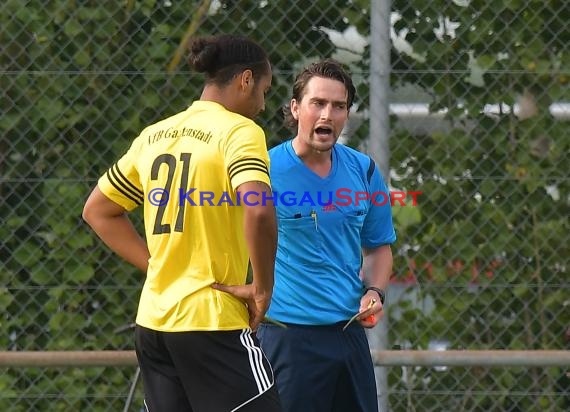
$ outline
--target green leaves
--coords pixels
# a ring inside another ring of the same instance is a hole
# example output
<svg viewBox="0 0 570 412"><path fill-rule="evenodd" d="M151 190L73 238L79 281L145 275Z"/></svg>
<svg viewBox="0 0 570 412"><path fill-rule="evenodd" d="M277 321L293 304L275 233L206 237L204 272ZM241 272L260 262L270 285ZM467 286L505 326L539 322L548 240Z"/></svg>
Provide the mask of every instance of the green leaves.
<svg viewBox="0 0 570 412"><path fill-rule="evenodd" d="M408 201L404 207L398 204L394 205L392 209L395 227L399 228L398 229L398 233L400 230L405 231L408 227L421 222L421 215L420 208L412 205L410 200Z"/></svg>
<svg viewBox="0 0 570 412"><path fill-rule="evenodd" d="M83 27L79 21L73 18L69 18L64 24L63 29L64 27L64 32L67 36L72 37L74 37L78 35L83 31Z"/></svg>
<svg viewBox="0 0 570 412"><path fill-rule="evenodd" d="M426 62L414 61L402 53L392 53L392 84L399 86L411 84L420 89L414 101L425 101L425 93L429 93L431 116L423 118L419 133L408 132L414 120L411 116L397 123L391 140L392 164L397 176L392 185L418 187L424 194L417 208L422 220L409 226L398 208L394 209L400 255L395 255L396 280L411 283L410 290L421 291L422 295L402 302L402 307L390 308L395 312L425 307L425 314L402 319L391 317L391 342L409 341L412 347L423 348L426 341L444 337L452 342L452 347L530 349L562 348L568 344L563 338L569 320L567 277L568 245L569 188L560 165L570 163L566 123L550 115L551 103L568 100L567 79L561 66L570 61L568 51L558 45L564 35L558 25L567 17L560 3L528 2L522 0L409 2L393 0L394 10L401 17L394 29L410 33L406 38L414 49L428 51ZM421 391L444 393L458 382L478 395L462 399L462 409L511 409L515 401L509 396L491 399L487 392L490 385L502 391L517 387L529 392L556 391L553 381L537 370L530 380L528 371L508 370L464 373L451 370L439 378L428 368L409 372L406 383L420 392L410 392L410 404L400 410L425 409L428 396L422 396ZM518 408L557 410L561 405L521 398ZM456 26L455 34L435 37L433 32L449 33L449 24L442 25L441 20L447 16ZM395 387L410 391L401 378L392 382ZM435 405L453 405L439 396ZM429 297L434 301L433 311L425 304ZM440 109L446 114L442 121L437 113Z"/></svg>
<svg viewBox="0 0 570 412"><path fill-rule="evenodd" d="M32 266L36 264L40 260L44 254L42 248L37 245L31 241L24 241L13 250L12 257L17 263L23 267Z"/></svg>
<svg viewBox="0 0 570 412"><path fill-rule="evenodd" d="M14 299L14 297L6 287L0 287L0 311L5 312Z"/></svg>

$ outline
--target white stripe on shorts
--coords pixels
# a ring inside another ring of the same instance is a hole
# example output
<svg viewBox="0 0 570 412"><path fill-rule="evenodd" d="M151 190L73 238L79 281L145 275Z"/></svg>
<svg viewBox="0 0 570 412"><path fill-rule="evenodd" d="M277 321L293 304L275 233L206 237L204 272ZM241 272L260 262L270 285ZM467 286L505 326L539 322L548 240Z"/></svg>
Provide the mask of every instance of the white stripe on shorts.
<svg viewBox="0 0 570 412"><path fill-rule="evenodd" d="M263 393L272 386L272 383L268 377L262 361L264 357L261 348L255 346L253 339L251 337L251 330L245 328L240 335L240 340L241 342L248 352L249 360L253 375L258 387L259 393Z"/></svg>

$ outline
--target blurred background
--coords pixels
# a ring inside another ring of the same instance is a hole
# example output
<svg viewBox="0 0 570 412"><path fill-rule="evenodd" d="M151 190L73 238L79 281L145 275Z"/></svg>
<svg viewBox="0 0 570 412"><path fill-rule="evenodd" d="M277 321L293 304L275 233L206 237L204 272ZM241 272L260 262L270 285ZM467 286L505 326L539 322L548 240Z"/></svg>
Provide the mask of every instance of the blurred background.
<svg viewBox="0 0 570 412"><path fill-rule="evenodd" d="M122 327L133 322L144 276L109 252L81 219L82 206L99 175L121 156L144 126L185 109L200 94L204 78L189 71L184 46L191 35L237 33L253 37L268 50L274 70L273 86L259 122L267 132L269 148L293 136L282 125L281 107L289 102L293 77L302 66L321 57L336 57L350 68L357 86L357 99L341 141L374 157L393 191L421 191L416 206L395 204L393 211L398 240L394 247L395 263L383 326L371 331L371 346L382 349L570 349L570 132L570 6L566 0L313 0L204 1L3 0L0 10L1 69L0 174L0 351L133 349L132 329ZM521 367L379 367L379 402L383 411L570 411L570 377L568 367ZM0 411L122 411L135 367L63 368L7 368L0 369ZM142 393L139 387L130 411L141 409ZM139 210L131 215L140 226Z"/></svg>

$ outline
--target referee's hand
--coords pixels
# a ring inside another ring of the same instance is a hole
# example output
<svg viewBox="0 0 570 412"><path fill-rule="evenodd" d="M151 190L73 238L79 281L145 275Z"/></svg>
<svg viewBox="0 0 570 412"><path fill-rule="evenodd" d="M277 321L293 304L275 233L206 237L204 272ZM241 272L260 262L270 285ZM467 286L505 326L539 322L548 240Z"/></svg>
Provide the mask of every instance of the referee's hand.
<svg viewBox="0 0 570 412"><path fill-rule="evenodd" d="M364 328L371 328L375 327L378 322L384 315L382 302L378 300L377 292L370 290L361 298L360 307L360 311L362 314L358 319L361 324Z"/></svg>
<svg viewBox="0 0 570 412"><path fill-rule="evenodd" d="M252 331L256 330L258 326L264 318L270 304L272 292L260 291L254 284L238 285L225 285L216 283L212 284L212 288L228 293L244 301L247 305L249 316L249 324Z"/></svg>

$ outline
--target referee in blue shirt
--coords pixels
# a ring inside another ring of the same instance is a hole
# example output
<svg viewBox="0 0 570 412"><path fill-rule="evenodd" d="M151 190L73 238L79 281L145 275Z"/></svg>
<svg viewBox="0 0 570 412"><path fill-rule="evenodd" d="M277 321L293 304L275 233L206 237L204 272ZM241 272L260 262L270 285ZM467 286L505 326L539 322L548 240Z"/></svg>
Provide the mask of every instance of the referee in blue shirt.
<svg viewBox="0 0 570 412"><path fill-rule="evenodd" d="M286 119L297 132L296 137L270 150L270 174L274 196L291 193L287 202L276 201L278 221L278 247L276 259L274 290L268 316L287 325L287 329L267 323L260 325L257 334L262 347L273 367L284 410L290 412L373 412L378 411L374 369L364 328L373 328L382 316L385 291L392 271L393 260L390 246L396 239L392 218L389 192L378 169L370 157L336 142L347 120L356 93L351 77L338 62L328 59L307 66L296 78ZM358 312L363 313L343 331L349 319Z"/></svg>

